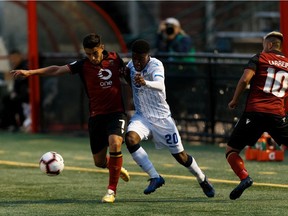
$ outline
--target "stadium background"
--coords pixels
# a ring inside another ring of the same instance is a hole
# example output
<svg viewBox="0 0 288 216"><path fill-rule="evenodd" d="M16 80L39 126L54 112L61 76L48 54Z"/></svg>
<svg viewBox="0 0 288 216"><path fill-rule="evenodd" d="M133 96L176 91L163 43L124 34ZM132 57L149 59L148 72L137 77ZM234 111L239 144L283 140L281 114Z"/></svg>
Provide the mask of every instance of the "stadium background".
<svg viewBox="0 0 288 216"><path fill-rule="evenodd" d="M193 37L196 53L187 57L192 57L193 61L185 62L180 59L181 54L170 55L166 53L157 57L163 60L166 70L167 99L182 136L186 141L217 142L225 142L235 122L243 109L243 102L236 112L227 111L227 103L231 98L238 80L242 73L243 67L252 54L262 49L262 37L268 32L274 30L280 30L280 2L276 1L263 2L255 1L139 1L96 1L36 1L37 18L32 20L27 1L2 1L0 5L0 73L3 80L7 77L6 73L9 69L7 58L8 51L16 48L25 53L29 53L31 48L31 40L35 39L31 27L31 22L37 25L37 46L32 47L37 53L37 64L42 67L54 64L65 64L83 56L81 44L83 36L90 32L99 32L102 36L106 49L118 51L125 60L129 60L129 48L134 39L143 38L150 41L153 47L155 43L155 35L159 22L167 17L174 17L180 20L183 29ZM37 124L33 132L62 132L85 133L88 115L87 100L78 76L41 78L36 89L39 93L39 100L33 105L40 112L35 112ZM4 95L10 80L2 82L0 96ZM168 57L173 57L174 61L167 61ZM130 102L127 98L127 106L131 107Z"/></svg>

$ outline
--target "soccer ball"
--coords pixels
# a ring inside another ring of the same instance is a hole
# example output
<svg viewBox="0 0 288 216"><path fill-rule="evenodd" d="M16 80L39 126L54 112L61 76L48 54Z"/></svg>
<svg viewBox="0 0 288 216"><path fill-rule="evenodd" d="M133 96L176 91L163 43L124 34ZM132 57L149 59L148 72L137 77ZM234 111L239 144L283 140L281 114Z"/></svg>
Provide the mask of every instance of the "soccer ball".
<svg viewBox="0 0 288 216"><path fill-rule="evenodd" d="M56 152L51 151L42 155L39 162L40 169L41 171L49 176L56 176L60 174L63 171L64 167L64 161L62 156Z"/></svg>

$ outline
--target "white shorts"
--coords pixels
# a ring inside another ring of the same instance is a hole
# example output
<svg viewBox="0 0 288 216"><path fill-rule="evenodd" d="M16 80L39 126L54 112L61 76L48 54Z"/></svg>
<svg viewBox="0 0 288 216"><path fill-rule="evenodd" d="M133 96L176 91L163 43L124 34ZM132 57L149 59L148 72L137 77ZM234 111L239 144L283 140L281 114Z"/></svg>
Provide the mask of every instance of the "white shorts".
<svg viewBox="0 0 288 216"><path fill-rule="evenodd" d="M172 117L169 117L164 119L148 120L138 114L134 114L134 116L132 117L128 126L127 132L132 131L136 132L140 136L141 140L146 140L152 138L156 148L160 149L167 146L171 154L175 154L184 151L184 149L179 132Z"/></svg>

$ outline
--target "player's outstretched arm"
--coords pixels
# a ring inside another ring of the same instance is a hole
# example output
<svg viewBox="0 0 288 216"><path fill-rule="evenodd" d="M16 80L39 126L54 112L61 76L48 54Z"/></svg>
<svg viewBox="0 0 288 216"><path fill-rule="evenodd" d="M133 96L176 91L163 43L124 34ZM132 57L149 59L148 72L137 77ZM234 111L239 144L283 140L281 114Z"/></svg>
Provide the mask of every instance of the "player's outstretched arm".
<svg viewBox="0 0 288 216"><path fill-rule="evenodd" d="M10 74L12 74L14 78L26 78L33 75L46 76L56 76L61 75L67 73L71 72L70 71L69 67L66 65L62 66L58 66L54 65L52 66L48 66L48 67L31 70L12 70L11 69Z"/></svg>
<svg viewBox="0 0 288 216"><path fill-rule="evenodd" d="M10 73L14 78L21 78L19 77L25 78L30 76L30 71L28 70L11 70Z"/></svg>

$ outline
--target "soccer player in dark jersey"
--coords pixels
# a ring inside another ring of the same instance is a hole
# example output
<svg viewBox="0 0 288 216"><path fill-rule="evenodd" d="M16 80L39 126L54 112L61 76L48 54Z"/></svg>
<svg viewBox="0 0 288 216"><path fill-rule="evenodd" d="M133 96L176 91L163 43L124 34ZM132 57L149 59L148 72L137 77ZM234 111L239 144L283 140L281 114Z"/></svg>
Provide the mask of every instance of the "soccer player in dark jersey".
<svg viewBox="0 0 288 216"><path fill-rule="evenodd" d="M90 115L88 124L91 150L93 155L94 162L97 167L109 169L109 181L108 190L101 202L113 203L115 200L117 184L120 176L125 181L129 181L130 177L128 172L122 167L123 161L121 148L127 124L126 121L127 120L121 94L121 85L120 78L125 65L122 60L116 52L107 52L104 48L99 35L92 33L83 38L83 45L86 57L81 60L73 62L69 64L61 66L50 66L33 70L12 70L13 77L28 77L32 75L47 76L55 76L69 73L72 74L79 74L82 81L89 100L89 109ZM106 154L109 146L109 156Z"/></svg>
<svg viewBox="0 0 288 216"><path fill-rule="evenodd" d="M227 106L231 109L236 109L240 97L250 83L250 88L244 112L234 129L228 142L226 149L226 158L235 174L239 177L240 183L230 194L230 199L235 200L241 196L245 189L249 188L253 183L252 177L250 177L242 159L239 154L243 150L245 146L253 146L264 132L268 132L279 145L283 144L288 146L288 124L285 116L284 101L288 93L287 89L288 85L288 58L281 53L283 42L283 35L279 32L269 32L264 38L263 43L263 51L251 58L242 75L237 85L233 98Z"/></svg>

